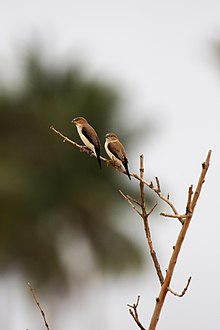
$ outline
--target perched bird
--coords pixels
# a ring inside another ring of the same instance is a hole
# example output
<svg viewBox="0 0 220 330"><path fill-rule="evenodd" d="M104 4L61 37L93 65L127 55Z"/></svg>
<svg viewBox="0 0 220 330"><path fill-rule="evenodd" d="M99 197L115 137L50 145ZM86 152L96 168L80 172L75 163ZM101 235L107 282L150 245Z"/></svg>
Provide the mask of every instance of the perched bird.
<svg viewBox="0 0 220 330"><path fill-rule="evenodd" d="M110 158L111 159L118 165L120 166L123 165L128 176L131 181L131 177L128 168L128 161L126 153L124 148L122 144L119 140L116 134L115 134L111 132L105 135L106 140L104 145L105 147L106 152Z"/></svg>
<svg viewBox="0 0 220 330"><path fill-rule="evenodd" d="M100 150L101 146L99 138L96 132L92 126L90 125L89 124L85 118L81 117L77 117L72 120L72 123L74 123L77 129L79 135L82 141L89 149L93 151L97 158L100 167L101 169Z"/></svg>

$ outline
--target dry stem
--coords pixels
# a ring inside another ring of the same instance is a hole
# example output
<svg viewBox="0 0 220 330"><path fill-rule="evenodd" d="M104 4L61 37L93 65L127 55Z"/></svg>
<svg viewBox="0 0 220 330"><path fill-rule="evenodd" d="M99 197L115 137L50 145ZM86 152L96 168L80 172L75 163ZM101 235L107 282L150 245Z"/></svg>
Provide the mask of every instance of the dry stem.
<svg viewBox="0 0 220 330"><path fill-rule="evenodd" d="M127 304L129 305L126 306L130 307L129 310L130 315L131 315L138 326L141 330L146 330L142 324L139 319L138 311L138 307L140 299L140 295L139 297L138 295L137 302L132 305Z"/></svg>
<svg viewBox="0 0 220 330"><path fill-rule="evenodd" d="M29 282L28 285L32 294L33 298L34 298L35 302L37 305L40 311L44 321L45 326L47 330L50 330L48 323L46 319L45 313L44 312L38 300L34 289Z"/></svg>
<svg viewBox="0 0 220 330"><path fill-rule="evenodd" d="M181 293L174 292L171 288L168 287L168 291L174 295L178 297L183 297L185 294L188 288L191 281L192 277L190 276L185 287L182 291Z"/></svg>
<svg viewBox="0 0 220 330"><path fill-rule="evenodd" d="M211 150L210 150L205 161L202 165L202 170L198 182L196 190L193 196L192 201L189 206L189 200L192 198L188 196L187 207L192 211L187 214L187 218L185 219L182 227L179 234L172 254L170 260L163 285L162 285L159 296L156 300L155 308L150 323L149 330L155 330L158 322L163 305L167 294L176 263L177 263L177 259L188 229L196 204L202 188L202 186L205 181L205 176L209 167L209 165L211 154ZM190 186L188 195L192 195L192 186Z"/></svg>
<svg viewBox="0 0 220 330"><path fill-rule="evenodd" d="M148 218L149 216L152 212L155 207L153 207L149 213L148 215L146 208L145 196L144 183L144 158L142 154L140 157L140 179L141 177L140 186L141 206L142 212L142 216L141 214L144 223L144 227L147 240L149 246L150 252L158 277L161 284L162 285L164 281L164 278L161 269L155 250L154 250L152 241L151 234L148 222Z"/></svg>

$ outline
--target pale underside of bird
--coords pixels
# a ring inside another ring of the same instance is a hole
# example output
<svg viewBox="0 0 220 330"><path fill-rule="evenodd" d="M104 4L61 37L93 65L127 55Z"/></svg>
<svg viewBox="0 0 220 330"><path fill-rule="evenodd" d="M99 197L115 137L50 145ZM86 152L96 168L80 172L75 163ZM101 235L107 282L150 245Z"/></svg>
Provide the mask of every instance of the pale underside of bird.
<svg viewBox="0 0 220 330"><path fill-rule="evenodd" d="M93 127L89 124L85 118L81 117L77 117L72 120L76 127L79 135L82 141L85 145L87 147L91 150L93 151L97 158L99 166L101 167L100 152L101 146L99 138L96 132Z"/></svg>
<svg viewBox="0 0 220 330"><path fill-rule="evenodd" d="M124 148L122 144L115 133L109 133L104 137L106 138L105 145L104 144L106 152L112 161L116 163L119 166L123 166L130 180L131 180L131 177L128 168L128 161L126 153Z"/></svg>

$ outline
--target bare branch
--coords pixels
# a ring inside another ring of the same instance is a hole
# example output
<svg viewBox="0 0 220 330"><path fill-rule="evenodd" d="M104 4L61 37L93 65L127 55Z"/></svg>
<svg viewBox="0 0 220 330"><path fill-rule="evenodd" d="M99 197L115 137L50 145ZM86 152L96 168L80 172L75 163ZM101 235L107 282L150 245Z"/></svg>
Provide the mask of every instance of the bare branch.
<svg viewBox="0 0 220 330"><path fill-rule="evenodd" d="M85 152L90 155L92 154L90 153L94 154L89 149L85 148L85 146L80 145L73 141L67 137L65 136L57 130L52 126L50 126L51 131L52 130L57 134L63 138L63 142L67 142L66 141L70 143L76 147L80 149L80 151Z"/></svg>
<svg viewBox="0 0 220 330"><path fill-rule="evenodd" d="M205 181L205 176L209 167L211 155L211 150L209 150L207 157L204 163L202 163L202 172L199 179L195 192L193 196L193 198L191 204L191 212L193 213L198 199L203 185Z"/></svg>
<svg viewBox="0 0 220 330"><path fill-rule="evenodd" d="M156 179L158 187L155 187L152 182L152 181L149 183L145 180L137 175L138 174L132 173L132 176L138 180L141 181L158 195L158 197L162 200L167 204L168 204L171 209L172 209L173 213L177 215L178 213L178 212L173 204L170 200L169 197L170 199L169 193L166 198L161 192L160 189L161 191L159 180L156 176ZM183 223L183 222L181 218L178 218L179 222L180 221L182 225ZM159 191L158 189L159 187Z"/></svg>
<svg viewBox="0 0 220 330"><path fill-rule="evenodd" d="M177 215L178 214L179 214L172 202L170 201L169 196L168 194L167 198L163 195L161 194L163 193L157 192L158 191L153 189L157 194L161 200L162 200L169 205L173 212L173 213ZM182 225L182 221L179 217L178 219L181 223Z"/></svg>
<svg viewBox="0 0 220 330"><path fill-rule="evenodd" d="M141 200L142 214L145 215L147 214L146 211L145 197L144 186L144 181L143 183L144 177L144 158L143 154L141 155L140 156L140 179L141 177L140 186L140 192Z"/></svg>
<svg viewBox="0 0 220 330"><path fill-rule="evenodd" d="M140 179L141 177L140 185L141 205L142 213L142 217L144 222L144 226L146 237L150 251L151 256L161 285L163 284L164 280L164 278L161 269L155 250L154 250L152 241L151 234L148 222L148 218L149 216L153 211L156 206L156 205L151 209L149 213L147 213L145 200L144 181L144 166L143 155L141 155L140 158Z"/></svg>
<svg viewBox="0 0 220 330"><path fill-rule="evenodd" d="M191 281L192 277L190 276L185 287L180 294L176 292L175 292L169 287L168 286L168 291L174 295L178 297L183 297L185 294L188 288Z"/></svg>
<svg viewBox="0 0 220 330"><path fill-rule="evenodd" d="M158 205L156 202L155 204L147 214L148 218L157 206Z"/></svg>
<svg viewBox="0 0 220 330"><path fill-rule="evenodd" d="M139 211L131 201L129 197L127 196L129 195L125 195L120 189L119 192L124 198L131 206L141 217L142 215Z"/></svg>
<svg viewBox="0 0 220 330"><path fill-rule="evenodd" d="M173 218L184 219L188 216L185 214L182 215L178 214L168 214L164 212L161 212L160 215L166 217Z"/></svg>
<svg viewBox="0 0 220 330"><path fill-rule="evenodd" d="M179 213L174 205L170 200L169 193L166 198L162 193L160 183L158 177L155 177L156 182L156 186L151 182L153 181L147 182L144 178L144 166L143 155L140 156L140 176L135 173L130 173L130 175L139 181L140 193L140 202L128 195L123 194L120 190L120 193L124 198L143 219L145 232L152 259L161 285L161 289L158 298L157 297L155 307L148 330L155 330L159 319L160 315L167 293L170 292L175 296L182 297L188 289L192 277L189 278L186 286L181 293L177 293L170 289L170 284L180 251L193 215L205 178L209 165L211 155L211 151L210 149L205 161L202 165L202 169L194 194L192 185L189 187L185 214L179 214ZM148 218L155 208L155 204L148 213L145 198L145 186L155 192L159 198L169 206L172 211L171 214L163 212L161 214L163 217L176 218L181 222L182 226L176 241L167 269L165 279L163 276L152 242L150 229L148 223ZM138 312L137 310L140 298L139 295L136 304L128 305L130 307L129 312L140 329L145 330L145 329L139 320ZM83 146L81 146L69 139L51 126L52 130L66 141L72 144L83 152L85 152L90 155L95 156L92 152ZM102 157L100 158L108 165L110 165L122 173L126 174L123 168L119 167L114 163ZM42 312L37 300L35 299L36 303ZM136 206L141 207L141 212L140 212Z"/></svg>
<svg viewBox="0 0 220 330"><path fill-rule="evenodd" d="M36 304L37 304L38 307L43 318L45 326L47 330L50 330L48 323L46 319L45 313L44 312L38 300L34 289L31 285L32 284L28 283L29 289L30 287L30 292L31 292Z"/></svg>
<svg viewBox="0 0 220 330"><path fill-rule="evenodd" d="M190 213L192 212L191 207L191 203L193 192L193 186L192 184L189 188L188 193L188 198L186 208L186 214Z"/></svg>
<svg viewBox="0 0 220 330"><path fill-rule="evenodd" d="M67 142L78 148L81 152L84 152L93 157L97 157L96 156L90 149L89 150L86 146L80 145L77 143L73 141L64 135L52 126L50 126L50 129L56 133L58 135L63 138L63 142ZM126 171L121 167L119 166L114 162L113 162L109 159L103 158L105 157L100 156L100 159L104 162L105 162L108 167L109 165L113 167L118 171L126 175L127 175ZM130 175L133 176L135 175Z"/></svg>
<svg viewBox="0 0 220 330"><path fill-rule="evenodd" d="M181 221L182 225L184 220L188 215L188 213L191 213L191 202L193 191L193 187L192 184L189 188L188 192L188 196L186 208L186 213L181 215L182 214L170 214L163 212L160 213L161 216L172 218L177 218Z"/></svg>
<svg viewBox="0 0 220 330"><path fill-rule="evenodd" d="M155 308L150 323L149 330L155 330L156 326L158 322L163 305L166 297L171 280L180 250L188 229L196 204L202 188L209 165L211 155L211 151L209 151L206 160L202 165L202 170L198 182L197 187L192 199L191 206L191 213L188 214L184 222L179 234L174 248L169 263L164 282L161 288L159 296L156 302Z"/></svg>
<svg viewBox="0 0 220 330"><path fill-rule="evenodd" d="M138 326L141 330L146 330L142 324L139 319L138 310L138 305L140 300L140 296L138 296L137 301L137 302L132 305L127 304L128 307L130 307L129 310L130 315L131 315Z"/></svg>
<svg viewBox="0 0 220 330"><path fill-rule="evenodd" d="M139 202L135 199L127 194L126 196L132 201L141 207L141 203Z"/></svg>
<svg viewBox="0 0 220 330"><path fill-rule="evenodd" d="M155 177L157 185L157 190L159 194L161 191L159 179L158 177Z"/></svg>

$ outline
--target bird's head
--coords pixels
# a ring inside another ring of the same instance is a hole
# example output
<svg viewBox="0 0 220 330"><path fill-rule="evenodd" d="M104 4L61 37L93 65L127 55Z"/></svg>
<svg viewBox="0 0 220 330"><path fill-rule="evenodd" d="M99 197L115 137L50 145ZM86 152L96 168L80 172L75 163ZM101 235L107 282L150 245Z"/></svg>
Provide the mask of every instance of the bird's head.
<svg viewBox="0 0 220 330"><path fill-rule="evenodd" d="M105 135L106 140L109 141L113 141L118 140L118 138L116 134L112 132L108 133Z"/></svg>
<svg viewBox="0 0 220 330"><path fill-rule="evenodd" d="M82 125L87 123L86 119L82 117L78 117L74 118L71 122L75 124L77 126L78 125Z"/></svg>

